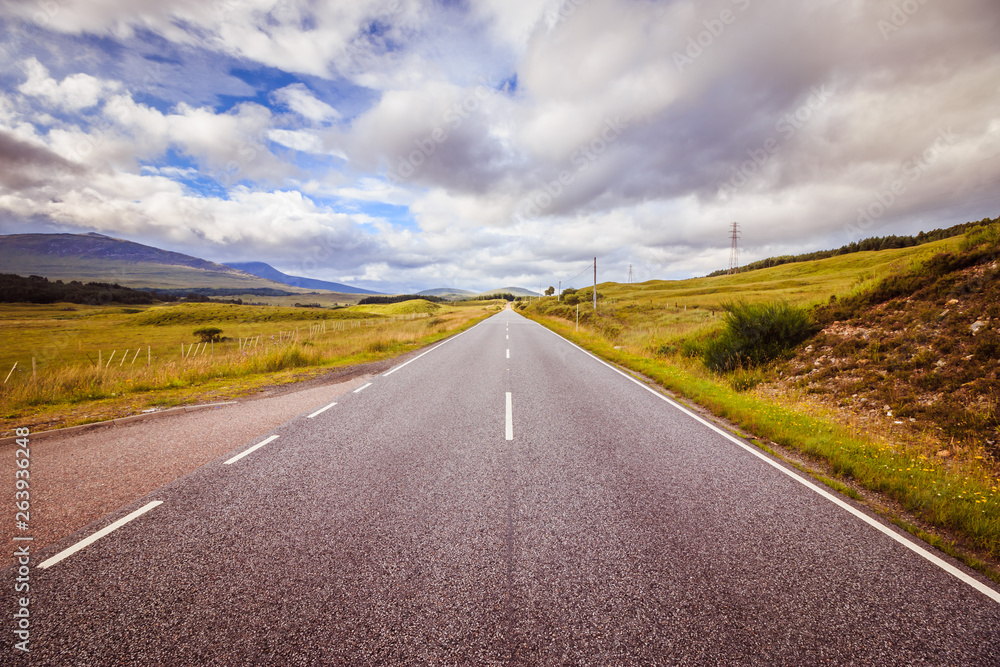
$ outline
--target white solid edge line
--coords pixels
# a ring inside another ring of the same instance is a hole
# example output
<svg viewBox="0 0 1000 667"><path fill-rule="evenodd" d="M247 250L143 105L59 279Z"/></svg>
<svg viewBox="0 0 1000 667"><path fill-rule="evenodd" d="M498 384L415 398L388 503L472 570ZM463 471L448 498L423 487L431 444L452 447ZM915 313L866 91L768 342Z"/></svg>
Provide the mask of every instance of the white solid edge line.
<svg viewBox="0 0 1000 667"><path fill-rule="evenodd" d="M666 402L675 408L711 429L809 489L855 516L905 547L1000 604L1000 593L967 574L929 551L879 522L853 506L788 469L771 459L755 447L747 444L711 423L644 383L551 330L535 322L538 326L567 343Z"/></svg>
<svg viewBox="0 0 1000 667"><path fill-rule="evenodd" d="M224 462L225 466L231 464L237 461L253 452L271 442L279 437L278 435L272 435L261 442L247 449Z"/></svg>
<svg viewBox="0 0 1000 667"><path fill-rule="evenodd" d="M407 365L415 361L423 356L432 352L442 346L478 327L482 322L474 326L449 338L430 349L403 363L396 366L382 374L382 378L388 376Z"/></svg>
<svg viewBox="0 0 1000 667"><path fill-rule="evenodd" d="M373 384L369 382L354 390L353 389L353 393L359 393L368 387L372 385Z"/></svg>
<svg viewBox="0 0 1000 667"><path fill-rule="evenodd" d="M512 399L511 392L506 392L506 426L505 437L507 441L513 440L512 413Z"/></svg>
<svg viewBox="0 0 1000 667"><path fill-rule="evenodd" d="M307 415L307 418L312 419L333 407L338 404L337 402L333 402L321 408L320 408L311 414Z"/></svg>
<svg viewBox="0 0 1000 667"><path fill-rule="evenodd" d="M151 501L142 507L123 517L72 546L62 551L41 563L38 567L42 569L46 569L81 550L129 522L161 504L164 501Z"/></svg>

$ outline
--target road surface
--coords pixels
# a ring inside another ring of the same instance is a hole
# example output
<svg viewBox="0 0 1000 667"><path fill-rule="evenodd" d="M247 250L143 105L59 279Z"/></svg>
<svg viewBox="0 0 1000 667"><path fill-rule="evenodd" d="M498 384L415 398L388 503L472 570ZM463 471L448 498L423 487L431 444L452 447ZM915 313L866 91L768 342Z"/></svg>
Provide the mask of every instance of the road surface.
<svg viewBox="0 0 1000 667"><path fill-rule="evenodd" d="M970 571L930 552L710 425L531 321L507 310L368 382L332 405L320 405L32 557L30 665L282 664L648 665L653 664L873 664L1000 665L1000 596Z"/></svg>

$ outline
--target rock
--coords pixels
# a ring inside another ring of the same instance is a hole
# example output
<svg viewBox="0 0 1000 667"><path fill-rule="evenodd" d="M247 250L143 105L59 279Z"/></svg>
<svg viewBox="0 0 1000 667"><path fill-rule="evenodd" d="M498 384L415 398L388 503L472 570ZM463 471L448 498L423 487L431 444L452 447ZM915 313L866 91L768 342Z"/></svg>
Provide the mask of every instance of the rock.
<svg viewBox="0 0 1000 667"><path fill-rule="evenodd" d="M954 305L959 303L959 301L957 299L953 298L946 302L946 305Z"/></svg>
<svg viewBox="0 0 1000 667"><path fill-rule="evenodd" d="M946 364L945 360L941 359L940 359L935 362L935 366L940 367L942 367L946 365Z"/></svg>
<svg viewBox="0 0 1000 667"><path fill-rule="evenodd" d="M804 350L804 352L809 353L813 352L814 348L813 345L808 345Z"/></svg>
<svg viewBox="0 0 1000 667"><path fill-rule="evenodd" d="M971 333L974 335L982 328L986 326L986 323L981 320L977 320L977 321L973 323L970 327Z"/></svg>
<svg viewBox="0 0 1000 667"><path fill-rule="evenodd" d="M939 318L939 319L943 319L946 315L947 316L950 311L949 309L946 309L940 313Z"/></svg>
<svg viewBox="0 0 1000 667"><path fill-rule="evenodd" d="M949 450L944 449L937 452L936 456L943 458L947 458L951 456L951 454Z"/></svg>

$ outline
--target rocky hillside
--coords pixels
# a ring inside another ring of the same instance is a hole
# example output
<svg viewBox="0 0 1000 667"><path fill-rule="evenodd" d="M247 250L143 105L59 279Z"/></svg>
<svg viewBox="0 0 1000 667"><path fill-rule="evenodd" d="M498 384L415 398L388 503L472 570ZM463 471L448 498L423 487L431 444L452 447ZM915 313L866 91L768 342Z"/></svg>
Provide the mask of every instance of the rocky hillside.
<svg viewBox="0 0 1000 667"><path fill-rule="evenodd" d="M941 445L937 455L947 457L958 453L1000 461L1000 222L972 232L959 252L939 254L916 270L885 279L872 290L829 303L814 312L823 330L778 370L780 378L771 388L800 388L836 409L848 413L863 423L887 425L898 433L933 435Z"/></svg>

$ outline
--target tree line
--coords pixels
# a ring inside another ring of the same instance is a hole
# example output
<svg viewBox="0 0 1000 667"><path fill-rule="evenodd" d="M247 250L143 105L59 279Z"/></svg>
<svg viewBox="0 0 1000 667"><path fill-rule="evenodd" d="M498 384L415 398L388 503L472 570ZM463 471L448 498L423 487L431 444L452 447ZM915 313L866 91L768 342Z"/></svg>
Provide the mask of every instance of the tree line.
<svg viewBox="0 0 1000 667"><path fill-rule="evenodd" d="M377 296L373 296L362 298L357 305L381 305L397 303L412 300L424 300L437 303L445 302L446 300L440 297L427 295L401 294L403 295Z"/></svg>
<svg viewBox="0 0 1000 667"><path fill-rule="evenodd" d="M20 302L44 304L63 302L90 305L113 303L136 305L178 301L181 297L152 290L139 290L109 283L72 281L65 283L60 280L51 281L44 277L35 275L25 277L15 274L0 274L0 302Z"/></svg>

